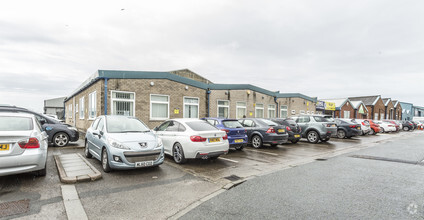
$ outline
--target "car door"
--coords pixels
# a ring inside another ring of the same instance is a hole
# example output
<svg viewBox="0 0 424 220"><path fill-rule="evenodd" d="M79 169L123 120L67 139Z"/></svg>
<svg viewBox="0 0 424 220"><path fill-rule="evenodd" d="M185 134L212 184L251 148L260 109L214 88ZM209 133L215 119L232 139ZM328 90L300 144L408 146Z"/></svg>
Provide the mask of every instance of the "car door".
<svg viewBox="0 0 424 220"><path fill-rule="evenodd" d="M310 119L309 116L298 116L300 117L296 118L296 122L300 127L302 131L303 136L304 135L306 131L306 130L309 126Z"/></svg>
<svg viewBox="0 0 424 220"><path fill-rule="evenodd" d="M243 126L246 130L248 138L249 136L249 141L253 132L256 128L254 127L256 126L254 121L250 119L245 119L241 122Z"/></svg>
<svg viewBox="0 0 424 220"><path fill-rule="evenodd" d="M93 132L93 137L92 142L94 147L92 148L97 157L100 158L102 145L103 147L104 145L104 136L103 138L105 127L105 119L101 117L97 127Z"/></svg>
<svg viewBox="0 0 424 220"><path fill-rule="evenodd" d="M92 124L87 130L86 134L87 144L90 150L94 148L93 142L96 137L97 139L97 136L95 136L94 137L93 132L96 131L98 124L101 118L97 117L95 120Z"/></svg>
<svg viewBox="0 0 424 220"><path fill-rule="evenodd" d="M165 130L169 125L171 121L166 121L154 129L155 132L158 137L161 138L162 142L164 146L164 149L165 153L170 154L171 154L172 146L170 146L171 144L170 145L171 140L170 135L169 137L165 131Z"/></svg>

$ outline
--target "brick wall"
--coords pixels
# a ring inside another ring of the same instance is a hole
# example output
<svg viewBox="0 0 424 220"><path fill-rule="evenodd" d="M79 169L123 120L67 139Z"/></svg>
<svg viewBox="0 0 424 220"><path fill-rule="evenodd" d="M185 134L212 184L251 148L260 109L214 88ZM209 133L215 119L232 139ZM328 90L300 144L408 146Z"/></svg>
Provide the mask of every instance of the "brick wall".
<svg viewBox="0 0 424 220"><path fill-rule="evenodd" d="M395 115L394 109L394 105L393 105L392 101L390 101L387 106L385 113L385 119L394 119Z"/></svg>
<svg viewBox="0 0 424 220"><path fill-rule="evenodd" d="M352 105L348 102L346 102L341 108L341 110L336 111L335 115L337 119L338 118L345 118L345 111L346 111L350 112L348 118L353 118L355 117L354 112L355 114L355 110Z"/></svg>
<svg viewBox="0 0 424 220"><path fill-rule="evenodd" d="M379 115L378 116L378 120L384 118L385 108L385 106L382 100L380 99L379 99L374 107L374 112L372 111L372 107L371 105L367 105L367 108L369 112L369 114L368 118L374 120L375 114Z"/></svg>
<svg viewBox="0 0 424 220"><path fill-rule="evenodd" d="M316 112L316 103L302 98L294 97L292 98L278 98L277 101L279 103L279 107L283 106L287 106L288 108L288 117L300 114L300 111L303 111L305 114L309 112L311 114L315 114ZM294 111L294 114L291 112Z"/></svg>
<svg viewBox="0 0 424 220"><path fill-rule="evenodd" d="M395 120L402 120L402 110L403 110L400 104L398 104L395 110Z"/></svg>

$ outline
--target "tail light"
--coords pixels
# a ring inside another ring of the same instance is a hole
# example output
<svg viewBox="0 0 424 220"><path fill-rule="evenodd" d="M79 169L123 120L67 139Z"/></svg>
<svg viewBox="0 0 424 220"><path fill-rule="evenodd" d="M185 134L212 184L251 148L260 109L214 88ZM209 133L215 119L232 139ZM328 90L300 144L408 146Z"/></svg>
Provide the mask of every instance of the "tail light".
<svg viewBox="0 0 424 220"><path fill-rule="evenodd" d="M200 136L191 136L190 139L192 142L204 142L208 139L206 138L204 138Z"/></svg>
<svg viewBox="0 0 424 220"><path fill-rule="evenodd" d="M363 125L365 126L365 123L363 121L362 124Z"/></svg>
<svg viewBox="0 0 424 220"><path fill-rule="evenodd" d="M274 128L272 127L270 127L267 131L266 133L276 133Z"/></svg>
<svg viewBox="0 0 424 220"><path fill-rule="evenodd" d="M224 137L223 135L223 140L227 140L228 138L227 133Z"/></svg>
<svg viewBox="0 0 424 220"><path fill-rule="evenodd" d="M286 130L289 131L291 131L291 128L288 126L286 126Z"/></svg>
<svg viewBox="0 0 424 220"><path fill-rule="evenodd" d="M349 125L350 128L355 128L357 126L355 125Z"/></svg>
<svg viewBox="0 0 424 220"><path fill-rule="evenodd" d="M227 129L221 129L221 130L226 132L228 134L230 131Z"/></svg>
<svg viewBox="0 0 424 220"><path fill-rule="evenodd" d="M22 140L18 142L19 146L23 149L36 148L40 148L39 142L37 138L30 138L28 139Z"/></svg>

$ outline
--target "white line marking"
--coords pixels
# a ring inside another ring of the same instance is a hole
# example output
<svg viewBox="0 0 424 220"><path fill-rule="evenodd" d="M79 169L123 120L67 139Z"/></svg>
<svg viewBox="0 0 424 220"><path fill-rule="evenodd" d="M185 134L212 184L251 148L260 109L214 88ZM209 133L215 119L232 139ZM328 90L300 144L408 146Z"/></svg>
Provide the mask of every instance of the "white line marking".
<svg viewBox="0 0 424 220"><path fill-rule="evenodd" d="M74 185L61 185L62 193L63 200L68 220L88 220L88 218L80 200L78 194Z"/></svg>
<svg viewBox="0 0 424 220"><path fill-rule="evenodd" d="M237 163L239 162L231 159L220 157L217 158L220 159L228 161L235 163Z"/></svg>
<svg viewBox="0 0 424 220"><path fill-rule="evenodd" d="M254 152L266 154L274 156L280 156L278 154L274 153L267 152L258 150L248 149L244 149L245 151L249 151Z"/></svg>

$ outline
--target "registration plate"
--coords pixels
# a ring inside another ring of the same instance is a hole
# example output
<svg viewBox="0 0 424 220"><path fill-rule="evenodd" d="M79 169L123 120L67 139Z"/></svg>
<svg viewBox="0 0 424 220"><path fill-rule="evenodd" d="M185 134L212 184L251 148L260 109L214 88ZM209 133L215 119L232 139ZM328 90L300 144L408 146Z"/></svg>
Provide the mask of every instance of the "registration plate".
<svg viewBox="0 0 424 220"><path fill-rule="evenodd" d="M0 151L8 151L10 146L8 145L10 144L0 144Z"/></svg>
<svg viewBox="0 0 424 220"><path fill-rule="evenodd" d="M298 134L293 136L296 138L299 138L301 136Z"/></svg>
<svg viewBox="0 0 424 220"><path fill-rule="evenodd" d="M242 143L243 141L243 139L237 139L233 141L236 143Z"/></svg>
<svg viewBox="0 0 424 220"><path fill-rule="evenodd" d="M153 161L145 161L143 162L137 162L135 163L135 167L142 167L153 166Z"/></svg>
<svg viewBox="0 0 424 220"><path fill-rule="evenodd" d="M215 142L219 142L220 140L220 138L209 138L209 142L211 143Z"/></svg>
<svg viewBox="0 0 424 220"><path fill-rule="evenodd" d="M282 133L286 131L283 129L278 129L278 133Z"/></svg>

